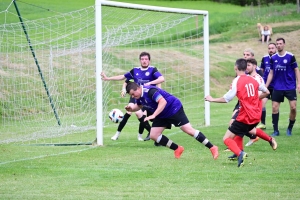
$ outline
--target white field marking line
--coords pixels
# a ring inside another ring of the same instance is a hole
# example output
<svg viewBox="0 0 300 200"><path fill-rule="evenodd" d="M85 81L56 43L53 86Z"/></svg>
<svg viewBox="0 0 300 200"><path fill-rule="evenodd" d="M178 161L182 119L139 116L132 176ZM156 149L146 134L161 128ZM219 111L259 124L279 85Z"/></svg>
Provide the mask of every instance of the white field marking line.
<svg viewBox="0 0 300 200"><path fill-rule="evenodd" d="M92 146L94 147L91 147L79 150L64 152L56 154L44 155L39 156L30 158L24 158L16 160L8 161L4 162L0 162L0 165L4 165L6 164L18 162L32 160L48 157L51 157L67 154L81 152L95 148L97 148L97 146ZM170 135L175 135L175 134L183 132L179 129L179 131L174 132L170 134L166 134L169 136ZM122 142L116 142L111 145L116 145L120 143L124 143ZM124 142L126 142L125 140Z"/></svg>
<svg viewBox="0 0 300 200"><path fill-rule="evenodd" d="M1 165L12 163L24 161L32 160L48 157L52 157L62 155L73 153L81 152L92 149L97 147L98 146L95 146L87 148L84 149L71 151L59 153L57 154L43 155L35 157L24 158L16 160L8 161L4 162L0 162L0 166Z"/></svg>

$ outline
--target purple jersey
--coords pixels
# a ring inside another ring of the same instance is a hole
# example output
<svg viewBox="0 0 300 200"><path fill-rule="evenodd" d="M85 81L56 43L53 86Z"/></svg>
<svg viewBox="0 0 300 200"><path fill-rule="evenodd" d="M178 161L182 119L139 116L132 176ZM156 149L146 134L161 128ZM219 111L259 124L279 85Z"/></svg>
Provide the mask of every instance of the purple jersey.
<svg viewBox="0 0 300 200"><path fill-rule="evenodd" d="M265 83L267 82L268 74L269 74L271 65L270 60L271 59L270 55L266 55L262 58L260 68L264 69L263 79ZM269 86L271 88L273 88L273 80L272 80Z"/></svg>
<svg viewBox="0 0 300 200"><path fill-rule="evenodd" d="M271 64L271 66L270 66L273 71L274 90L295 90L296 88L296 77L295 70L298 66L295 58L293 54L289 52L286 51L285 55L281 56L277 53L272 56L270 60Z"/></svg>
<svg viewBox="0 0 300 200"><path fill-rule="evenodd" d="M133 79L135 83L136 83L139 85L144 85L144 84L152 81L157 79L159 77L163 75L158 71L156 67L152 66L148 66L148 68L144 69L141 67L136 67L134 68L130 71L124 74L124 75L128 81Z"/></svg>
<svg viewBox="0 0 300 200"><path fill-rule="evenodd" d="M182 104L180 100L167 92L166 91L154 86L141 86L143 92L140 98L136 100L137 105L142 105L145 109L151 111L149 112L154 113L158 106L158 102L162 97L168 102L163 110L156 118L167 118L172 116L177 113L182 106Z"/></svg>

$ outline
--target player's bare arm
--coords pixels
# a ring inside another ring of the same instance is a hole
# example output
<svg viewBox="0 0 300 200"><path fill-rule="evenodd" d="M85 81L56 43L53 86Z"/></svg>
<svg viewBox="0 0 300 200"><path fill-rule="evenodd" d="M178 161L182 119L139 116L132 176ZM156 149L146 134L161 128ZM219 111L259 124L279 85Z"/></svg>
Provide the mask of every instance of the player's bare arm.
<svg viewBox="0 0 300 200"><path fill-rule="evenodd" d="M134 104L130 104L126 106L125 105L125 110L129 112L135 112L141 109L142 107L142 105L138 106L140 105Z"/></svg>
<svg viewBox="0 0 300 200"><path fill-rule="evenodd" d="M297 89L300 94L300 75L299 68L295 68L295 72L297 81Z"/></svg>
<svg viewBox="0 0 300 200"><path fill-rule="evenodd" d="M220 103L227 103L227 102L224 97L217 98L213 98L213 97L209 95L205 97L205 101L213 102Z"/></svg>
<svg viewBox="0 0 300 200"><path fill-rule="evenodd" d="M127 83L125 82L124 81L121 92L121 97L125 97L127 92L126 93L126 89Z"/></svg>
<svg viewBox="0 0 300 200"><path fill-rule="evenodd" d="M267 86L265 87L269 87L269 86L273 78L273 71L271 68L270 71L268 75L267 81L265 85Z"/></svg>
<svg viewBox="0 0 300 200"><path fill-rule="evenodd" d="M109 77L106 76L104 72L102 72L101 75L102 80L106 81L115 80L124 80L125 78L125 76L124 75L120 75Z"/></svg>
<svg viewBox="0 0 300 200"><path fill-rule="evenodd" d="M165 80L163 76L162 76L158 77L158 78L154 80L144 84L144 85L148 86L146 85L157 85L163 83Z"/></svg>
<svg viewBox="0 0 300 200"><path fill-rule="evenodd" d="M162 98L159 98L158 102L158 106L156 110L155 110L153 114L147 117L146 117L144 121L147 121L153 119L163 111L167 104L167 100L166 102L165 98L161 97Z"/></svg>

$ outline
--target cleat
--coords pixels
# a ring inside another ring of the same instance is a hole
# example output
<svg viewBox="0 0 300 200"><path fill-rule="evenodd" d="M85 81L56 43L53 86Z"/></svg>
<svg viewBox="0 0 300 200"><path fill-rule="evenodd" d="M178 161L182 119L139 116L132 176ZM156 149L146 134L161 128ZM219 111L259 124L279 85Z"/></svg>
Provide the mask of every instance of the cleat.
<svg viewBox="0 0 300 200"><path fill-rule="evenodd" d="M228 157L229 160L234 161L232 160L237 160L238 156L236 154L232 154L234 155Z"/></svg>
<svg viewBox="0 0 300 200"><path fill-rule="evenodd" d="M112 138L111 136L111 140L117 140L120 134L121 133L116 133Z"/></svg>
<svg viewBox="0 0 300 200"><path fill-rule="evenodd" d="M178 146L178 147L174 152L174 154L175 158L179 159L180 158L182 153L183 153L184 149L182 146Z"/></svg>
<svg viewBox="0 0 300 200"><path fill-rule="evenodd" d="M218 151L218 147L216 146L214 146L210 148L210 150L212 154L214 160L216 160L217 159L219 155Z"/></svg>
<svg viewBox="0 0 300 200"><path fill-rule="evenodd" d="M138 138L137 136L138 140L139 141L144 141L143 137L142 139L142 134L138 134Z"/></svg>
<svg viewBox="0 0 300 200"><path fill-rule="evenodd" d="M279 134L280 136L279 131L274 131L271 135L272 137L279 136Z"/></svg>
<svg viewBox="0 0 300 200"><path fill-rule="evenodd" d="M155 141L154 144L154 146L158 146L156 147L163 146Z"/></svg>
<svg viewBox="0 0 300 200"><path fill-rule="evenodd" d="M292 129L287 128L289 129L286 130L286 135L288 136L292 136Z"/></svg>
<svg viewBox="0 0 300 200"><path fill-rule="evenodd" d="M266 129L266 125L262 123L260 123L260 124L256 126L257 127L255 128Z"/></svg>
<svg viewBox="0 0 300 200"><path fill-rule="evenodd" d="M232 151L228 148L224 149L224 152L228 152Z"/></svg>
<svg viewBox="0 0 300 200"><path fill-rule="evenodd" d="M150 140L150 133L147 133L149 134L145 137L147 138L144 138L144 141L146 141Z"/></svg>
<svg viewBox="0 0 300 200"><path fill-rule="evenodd" d="M250 139L249 142L244 146L250 146L259 140L259 137L254 138L256 139Z"/></svg>
<svg viewBox="0 0 300 200"><path fill-rule="evenodd" d="M243 151L241 151L240 155L238 157L238 167L242 167L244 164L244 159L245 159L247 155L248 154Z"/></svg>
<svg viewBox="0 0 300 200"><path fill-rule="evenodd" d="M238 159L238 156L236 154L232 154L234 155L228 157L228 161L229 160L233 161ZM248 156L248 155L247 153L245 158L249 157Z"/></svg>
<svg viewBox="0 0 300 200"><path fill-rule="evenodd" d="M277 148L277 143L275 139L275 137L274 139L272 136L271 141L269 141L270 144L273 150L276 150Z"/></svg>

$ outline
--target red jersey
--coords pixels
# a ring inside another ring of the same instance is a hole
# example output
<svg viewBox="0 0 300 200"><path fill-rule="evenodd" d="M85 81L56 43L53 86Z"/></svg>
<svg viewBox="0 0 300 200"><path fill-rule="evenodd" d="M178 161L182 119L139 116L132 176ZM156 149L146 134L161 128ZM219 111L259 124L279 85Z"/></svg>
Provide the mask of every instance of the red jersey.
<svg viewBox="0 0 300 200"><path fill-rule="evenodd" d="M260 90L265 92L268 89L263 85L265 84L259 84L257 80L256 81L254 77L245 75L241 75L236 77L233 81L231 85L231 89L223 96L226 101L228 102L235 97L236 95L239 100L240 107L238 116L237 116L236 120L243 123L248 124L252 124L259 123L261 118L262 107L262 103L259 97L258 91Z"/></svg>

